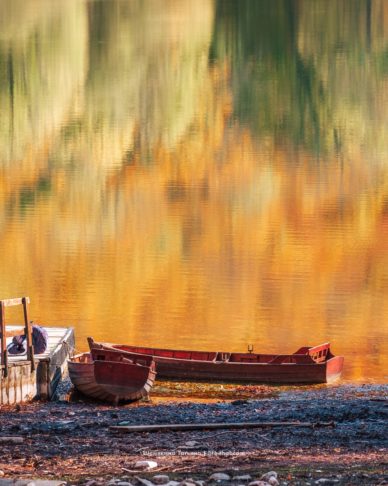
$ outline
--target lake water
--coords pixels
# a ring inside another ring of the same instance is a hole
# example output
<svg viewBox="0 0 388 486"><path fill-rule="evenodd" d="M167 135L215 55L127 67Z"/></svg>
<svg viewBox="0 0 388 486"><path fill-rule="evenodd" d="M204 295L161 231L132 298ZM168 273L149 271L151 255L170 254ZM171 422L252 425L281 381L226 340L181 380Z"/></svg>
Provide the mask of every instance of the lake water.
<svg viewBox="0 0 388 486"><path fill-rule="evenodd" d="M86 349L86 337L91 334L95 339L157 346L219 350L245 350L252 343L256 352L294 352L299 346L331 341L334 353L345 355L344 381L387 381L388 353L388 2L383 0L331 0L329 9L326 0L219 0L0 0L0 298L31 296L31 317L42 324L75 326L78 349Z"/></svg>

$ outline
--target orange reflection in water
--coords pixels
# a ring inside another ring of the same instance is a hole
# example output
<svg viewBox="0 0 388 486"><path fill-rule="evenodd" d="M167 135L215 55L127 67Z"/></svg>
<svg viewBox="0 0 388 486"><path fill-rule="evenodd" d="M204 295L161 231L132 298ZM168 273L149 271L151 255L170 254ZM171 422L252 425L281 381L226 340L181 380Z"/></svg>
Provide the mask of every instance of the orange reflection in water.
<svg viewBox="0 0 388 486"><path fill-rule="evenodd" d="M57 76L48 76L49 93L63 93L55 102L42 96L41 126L36 138L28 120L27 99L14 106L24 121L16 140L17 156L7 149L2 157L0 192L1 269L1 296L31 295L31 315L35 320L54 325L75 325L78 348L85 349L88 334L97 339L168 347L242 351L252 342L257 352L294 352L299 346L331 340L334 353L346 356L344 379L385 381L387 365L388 268L387 247L388 172L385 161L387 138L381 123L387 120L380 105L367 126L363 114L372 93L385 105L386 77L381 78L356 106L333 103L332 121L327 117L329 148L337 119L353 121L349 130L343 127L341 147L319 155L272 130L256 133L248 124L236 118L230 58L208 64L215 10L213 1L197 2L153 2L149 10L137 2L118 2L105 20L105 39L95 40L84 19L96 19L104 13L81 2L62 19L77 18L79 28L72 30L65 19L50 66ZM300 54L308 57L301 40L308 33L309 17L301 15ZM75 60L77 69L69 76L67 66L79 43L85 47ZM31 97L38 87L31 67ZM377 156L374 147L374 119L378 129ZM271 104L284 114L275 94ZM359 68L366 85L370 71ZM51 105L57 104L52 120ZM38 31L44 31L34 16Z"/></svg>

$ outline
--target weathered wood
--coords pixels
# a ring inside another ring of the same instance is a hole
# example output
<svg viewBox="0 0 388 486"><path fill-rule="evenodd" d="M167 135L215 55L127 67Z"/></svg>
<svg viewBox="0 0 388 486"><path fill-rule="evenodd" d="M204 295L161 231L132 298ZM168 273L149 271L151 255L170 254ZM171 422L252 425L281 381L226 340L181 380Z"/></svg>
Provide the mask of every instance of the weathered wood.
<svg viewBox="0 0 388 486"><path fill-rule="evenodd" d="M13 404L29 400L35 397L36 393L36 373L31 371L30 363L23 361L16 364L10 362L9 364L7 377L0 378L0 404Z"/></svg>
<svg viewBox="0 0 388 486"><path fill-rule="evenodd" d="M255 383L294 384L307 384L332 382L340 376L343 368L343 357L331 355L329 342L315 347L304 347L292 354L265 354L214 352L191 350L183 350L156 348L106 343L98 343L89 338L88 342L91 350L108 349L120 350L124 355L126 352L152 356L156 362L158 377L200 381L221 381Z"/></svg>
<svg viewBox="0 0 388 486"><path fill-rule="evenodd" d="M6 332L6 337L10 337L19 336L23 334L23 329L11 329L13 330L6 329L5 334Z"/></svg>
<svg viewBox="0 0 388 486"><path fill-rule="evenodd" d="M8 357L6 339L5 319L4 308L4 301L0 301L0 356L0 360L3 367L3 376L7 378L8 372Z"/></svg>
<svg viewBox="0 0 388 486"><path fill-rule="evenodd" d="M0 435L0 444L20 444L24 442L24 438L22 437L15 436L11 437L7 437L3 436L2 438Z"/></svg>
<svg viewBox="0 0 388 486"><path fill-rule="evenodd" d="M122 433L141 432L175 431L176 431L218 429L239 429L262 428L285 427L305 427L310 428L335 426L334 422L324 422L320 423L308 422L239 422L235 423L214 423L180 424L167 424L124 426L111 426L109 430Z"/></svg>
<svg viewBox="0 0 388 486"><path fill-rule="evenodd" d="M83 353L69 359L68 364L69 373L71 380L76 388L85 395L101 400L113 403L117 403L120 401L135 401L147 396L154 382L155 376L155 363L151 357L136 355L131 355L127 352L125 357L132 356L132 360L123 358L122 353L116 350L100 350L95 353Z"/></svg>
<svg viewBox="0 0 388 486"><path fill-rule="evenodd" d="M4 307L8 307L17 305L21 305L23 304L23 300L24 298L27 304L31 303L29 297L20 297L22 298L4 299L0 301Z"/></svg>
<svg viewBox="0 0 388 486"><path fill-rule="evenodd" d="M26 356L9 355L8 360L8 377L1 376L5 367L0 363L0 404L13 404L30 400L34 398L49 399L54 395L56 386L61 379L67 372L67 366L66 362L74 347L74 332L72 328L46 328L49 338L48 349L44 354L35 356L36 369L31 371L31 363L26 360ZM15 334L19 335L23 333L23 326L6 326L6 335Z"/></svg>
<svg viewBox="0 0 388 486"><path fill-rule="evenodd" d="M7 334L5 326L5 307L20 305L23 305L24 319L24 330L27 340L27 360L30 361L32 372L35 368L34 357L32 341L31 324L28 319L28 314L27 305L30 301L29 297L0 300L0 341L1 351L0 356L3 367L3 373L4 377L8 377L8 353L6 341Z"/></svg>
<svg viewBox="0 0 388 486"><path fill-rule="evenodd" d="M23 309L24 317L24 322L25 328L24 330L26 338L27 344L27 358L31 363L31 367L32 371L35 369L34 356L32 337L32 331L31 327L32 327L28 317L27 301L28 297L23 297L22 300Z"/></svg>

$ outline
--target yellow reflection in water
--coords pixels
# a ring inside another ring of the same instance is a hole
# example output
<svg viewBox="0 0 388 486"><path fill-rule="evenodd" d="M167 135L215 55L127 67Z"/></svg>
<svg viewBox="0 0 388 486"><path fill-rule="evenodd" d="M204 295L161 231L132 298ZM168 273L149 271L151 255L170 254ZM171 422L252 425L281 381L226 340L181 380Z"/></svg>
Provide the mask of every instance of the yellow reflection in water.
<svg viewBox="0 0 388 486"><path fill-rule="evenodd" d="M319 15L323 4L299 2L295 62L275 68L276 59L230 52L230 24L218 15L214 1L36 2L0 2L2 27L0 36L1 88L0 165L1 297L29 294L32 300L32 317L45 323L75 325L79 348L86 348L85 337L166 347L241 350L253 342L257 351L293 352L302 345L332 340L334 352L346 356L345 379L384 381L387 364L388 200L387 80L383 60L388 47L384 4L376 0L372 11L352 20L344 8L342 22ZM245 73L256 92L245 94L251 101L267 99L271 112L264 127L250 122L265 109L245 105L235 79L244 82ZM353 39L354 27L361 18L370 17L369 40L350 51L344 48ZM295 112L295 86L286 91L284 81L292 79L295 66L304 74L297 79L310 83ZM318 134L323 152L315 151L307 142ZM317 122L317 128L303 128L309 120ZM328 33L324 44L316 32ZM246 111L238 118L239 103Z"/></svg>

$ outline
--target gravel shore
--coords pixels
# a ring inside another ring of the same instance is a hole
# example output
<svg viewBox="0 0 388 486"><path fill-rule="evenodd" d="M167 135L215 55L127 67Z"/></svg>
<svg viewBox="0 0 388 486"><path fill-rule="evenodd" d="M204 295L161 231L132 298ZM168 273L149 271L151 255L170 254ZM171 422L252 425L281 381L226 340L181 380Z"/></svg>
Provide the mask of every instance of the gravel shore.
<svg viewBox="0 0 388 486"><path fill-rule="evenodd" d="M388 484L386 475L387 439L387 385L343 385L308 389L279 390L260 399L254 397L199 403L188 398L184 400L151 398L152 401L117 407L80 401L75 402L61 401L46 403L36 403L0 408L0 438L1 442L0 477L15 480L25 479L28 483L34 478L63 480L70 484L100 485L105 484L123 486L134 485L153 486L147 483L176 485L183 482L200 485L220 483L230 485L258 483L250 486L308 484ZM310 422L311 426L285 426L245 429L147 432L124 434L115 433L108 427L118 425L195 423L269 422ZM272 471L277 473L271 477L262 476ZM216 479L215 472L226 475Z"/></svg>

